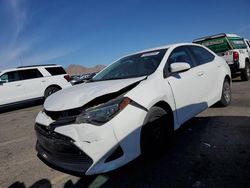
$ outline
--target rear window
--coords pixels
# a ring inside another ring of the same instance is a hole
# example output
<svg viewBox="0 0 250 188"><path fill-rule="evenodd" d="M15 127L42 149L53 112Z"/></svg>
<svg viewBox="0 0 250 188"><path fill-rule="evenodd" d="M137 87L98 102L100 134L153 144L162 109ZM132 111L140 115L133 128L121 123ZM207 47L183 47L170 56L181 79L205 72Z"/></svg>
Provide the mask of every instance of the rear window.
<svg viewBox="0 0 250 188"><path fill-rule="evenodd" d="M236 37L228 37L228 38L234 49L242 49L247 48L247 47L243 39Z"/></svg>
<svg viewBox="0 0 250 188"><path fill-rule="evenodd" d="M45 68L52 76L57 75L59 75L66 74L65 70L61 67L49 67Z"/></svg>

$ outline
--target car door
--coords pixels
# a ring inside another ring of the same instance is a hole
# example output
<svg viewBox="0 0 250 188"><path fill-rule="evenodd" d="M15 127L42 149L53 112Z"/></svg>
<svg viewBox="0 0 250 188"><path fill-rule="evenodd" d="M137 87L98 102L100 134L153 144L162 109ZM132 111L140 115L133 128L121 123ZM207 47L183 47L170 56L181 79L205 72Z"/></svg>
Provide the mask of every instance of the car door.
<svg viewBox="0 0 250 188"><path fill-rule="evenodd" d="M189 46L189 48L197 63L199 68L203 75L200 77L203 83L200 88L203 92L202 100L208 103L208 107L209 106L213 104L219 100L222 89L222 81L225 79L220 76L225 76L219 73L223 70L221 70L223 67L223 62L221 61L216 61L215 59L215 55L214 55L204 48L199 46Z"/></svg>
<svg viewBox="0 0 250 188"><path fill-rule="evenodd" d="M0 105L3 105L18 102L25 100L26 98L24 87L21 80L20 81L20 76L18 71L11 71L9 72L3 73L0 77L1 81L0 86Z"/></svg>
<svg viewBox="0 0 250 188"><path fill-rule="evenodd" d="M199 66L197 66L188 49L185 45L174 49L170 55L167 61L164 72L169 70L170 64L177 62L185 62L190 64L191 68L187 71L176 73L169 73L169 75L166 79L172 90L175 102L178 119L178 121L180 124L184 122L193 117L201 111L207 107L207 104L202 102L203 91L200 89L203 84L201 80L202 72Z"/></svg>
<svg viewBox="0 0 250 188"><path fill-rule="evenodd" d="M31 69L21 70L20 73L24 87L27 99L32 99L42 97L44 96L44 85L45 85L43 76L39 70L35 68Z"/></svg>

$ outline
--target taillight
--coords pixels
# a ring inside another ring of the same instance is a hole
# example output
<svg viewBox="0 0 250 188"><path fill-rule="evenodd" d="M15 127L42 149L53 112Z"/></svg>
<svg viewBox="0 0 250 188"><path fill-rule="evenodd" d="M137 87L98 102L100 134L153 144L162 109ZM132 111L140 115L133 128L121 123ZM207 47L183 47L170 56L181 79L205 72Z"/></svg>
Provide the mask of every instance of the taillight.
<svg viewBox="0 0 250 188"><path fill-rule="evenodd" d="M233 61L237 62L239 59L239 53L237 52L233 52Z"/></svg>
<svg viewBox="0 0 250 188"><path fill-rule="evenodd" d="M69 75L65 75L64 77L69 83L70 79L70 76Z"/></svg>

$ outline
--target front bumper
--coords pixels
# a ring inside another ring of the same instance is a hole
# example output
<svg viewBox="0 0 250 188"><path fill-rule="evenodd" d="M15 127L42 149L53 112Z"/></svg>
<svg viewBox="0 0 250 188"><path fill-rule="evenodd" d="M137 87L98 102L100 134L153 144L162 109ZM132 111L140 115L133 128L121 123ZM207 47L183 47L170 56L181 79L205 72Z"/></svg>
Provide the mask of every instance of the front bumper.
<svg viewBox="0 0 250 188"><path fill-rule="evenodd" d="M36 149L38 153L38 157L44 161L56 167L56 166L64 168L66 170L70 171L79 172L79 173L87 171L88 168L93 164L93 160L76 146L72 143L75 141L70 138L55 132L48 129L48 127L38 124L36 124L35 127L36 134L37 136L37 140Z"/></svg>
<svg viewBox="0 0 250 188"><path fill-rule="evenodd" d="M64 169L74 172L89 175L105 172L115 169L127 163L140 155L140 130L147 112L144 110L129 104L124 110L108 122L101 126L97 126L85 123L83 124L75 124L72 122L55 128L52 135L60 135L59 140L54 138L46 138L52 136L46 134L41 136L40 129L36 130L38 139L37 148L39 158L48 163L53 164L53 166L59 167L59 170ZM43 112L40 112L36 119L36 124L40 124L45 129L49 129L54 122L54 121ZM58 145L63 145L64 149L59 149L60 153L58 157ZM64 153L66 150L72 152ZM47 142L43 143L45 139ZM116 155L120 153L123 155Z"/></svg>

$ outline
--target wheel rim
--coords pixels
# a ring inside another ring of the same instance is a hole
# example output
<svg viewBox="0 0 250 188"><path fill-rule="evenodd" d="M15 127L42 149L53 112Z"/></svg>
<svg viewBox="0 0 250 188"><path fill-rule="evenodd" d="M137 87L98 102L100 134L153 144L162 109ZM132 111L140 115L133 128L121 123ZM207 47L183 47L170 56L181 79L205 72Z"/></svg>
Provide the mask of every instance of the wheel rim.
<svg viewBox="0 0 250 188"><path fill-rule="evenodd" d="M227 103L229 103L231 99L231 91L230 84L227 82L224 83L223 94L225 99Z"/></svg>
<svg viewBox="0 0 250 188"><path fill-rule="evenodd" d="M247 66L247 71L246 69L247 73L247 76L250 77L250 68L248 64Z"/></svg>

